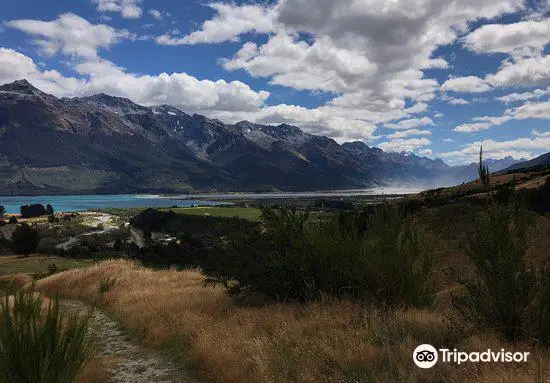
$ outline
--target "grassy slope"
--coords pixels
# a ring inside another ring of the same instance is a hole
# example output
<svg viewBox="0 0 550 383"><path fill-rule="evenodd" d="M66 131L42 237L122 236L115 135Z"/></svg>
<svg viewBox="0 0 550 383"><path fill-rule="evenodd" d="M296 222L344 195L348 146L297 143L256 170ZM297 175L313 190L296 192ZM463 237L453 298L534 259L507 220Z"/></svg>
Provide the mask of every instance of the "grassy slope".
<svg viewBox="0 0 550 383"><path fill-rule="evenodd" d="M178 214L203 215L209 215L215 217L237 217L242 219L253 220L259 220L261 215L261 210L257 208L235 207L191 207L187 208L178 208L162 209L160 210L167 211L171 210Z"/></svg>
<svg viewBox="0 0 550 383"><path fill-rule="evenodd" d="M321 381L428 382L536 382L533 375L541 362L543 368L550 366L550 355L533 349L531 362L526 364L474 364L457 366L440 363L430 370L420 370L413 365L411 353L418 344L429 343L437 347L457 348L466 351L482 351L488 348L499 350L503 347L511 350L526 351L528 346L520 344L508 345L491 333L481 332L456 320L451 323L448 318L457 317L451 310L439 308L435 311L413 309L384 312L348 301L326 300L305 305L277 304L259 308L239 307L218 288L203 288L203 275L197 272L168 270L158 271L142 268L125 261L108 261L92 267L60 273L38 282L38 290L48 293L60 292L63 296L88 302L98 302L102 308L119 319L124 326L140 335L145 343L161 348L169 346L172 355L178 355L181 365L193 369L207 382L317 382ZM98 291L98 284L107 277L117 277L113 289L101 297Z"/></svg>

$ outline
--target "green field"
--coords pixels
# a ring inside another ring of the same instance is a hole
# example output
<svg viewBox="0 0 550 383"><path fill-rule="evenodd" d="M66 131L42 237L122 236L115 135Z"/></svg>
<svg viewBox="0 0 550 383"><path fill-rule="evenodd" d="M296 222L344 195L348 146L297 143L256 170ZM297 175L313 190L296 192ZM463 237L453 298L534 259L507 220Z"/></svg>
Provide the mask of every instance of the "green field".
<svg viewBox="0 0 550 383"><path fill-rule="evenodd" d="M7 256L5 257L0 257L0 276L22 273L26 274L43 273L48 272L48 265L55 264L58 269L79 268L85 267L91 265L93 261L85 260L78 260L53 256L37 256L25 257Z"/></svg>
<svg viewBox="0 0 550 383"><path fill-rule="evenodd" d="M215 217L235 217L243 219L252 220L259 220L261 216L261 210L257 208L245 207L189 207L187 208L177 208L161 209L164 211L173 211L178 214L199 215L207 215Z"/></svg>

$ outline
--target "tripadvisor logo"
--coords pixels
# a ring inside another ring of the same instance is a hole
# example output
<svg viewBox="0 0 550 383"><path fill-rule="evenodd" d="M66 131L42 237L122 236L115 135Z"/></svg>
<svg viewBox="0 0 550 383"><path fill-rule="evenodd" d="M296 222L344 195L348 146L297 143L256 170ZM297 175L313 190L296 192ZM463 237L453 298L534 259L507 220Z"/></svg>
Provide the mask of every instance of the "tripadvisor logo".
<svg viewBox="0 0 550 383"><path fill-rule="evenodd" d="M437 363L438 359L438 353L436 349L432 346L428 344L422 344L415 349L413 353L413 359L415 363L418 367L426 369L433 367Z"/></svg>
<svg viewBox="0 0 550 383"><path fill-rule="evenodd" d="M502 349L499 351L493 351L489 349L483 352L461 352L456 349L452 350L443 348L438 350L434 347L428 344L422 344L415 349L413 353L413 361L418 367L426 369L433 367L438 361L440 356L443 363L455 363L459 365L466 362L479 363L486 363L490 362L501 363L509 363L513 362L518 363L528 361L529 352L512 352Z"/></svg>

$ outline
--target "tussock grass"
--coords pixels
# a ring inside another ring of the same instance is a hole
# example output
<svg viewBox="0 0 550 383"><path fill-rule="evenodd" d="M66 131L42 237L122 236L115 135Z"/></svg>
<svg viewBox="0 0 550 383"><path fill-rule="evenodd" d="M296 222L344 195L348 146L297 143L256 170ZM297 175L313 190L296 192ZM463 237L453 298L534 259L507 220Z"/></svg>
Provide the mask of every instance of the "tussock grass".
<svg viewBox="0 0 550 383"><path fill-rule="evenodd" d="M550 366L550 357L547 353L520 343L508 344L489 332L479 332L456 318L456 313L423 309L379 310L360 303L346 300L322 299L304 305L279 303L257 308L237 306L222 288L204 288L204 275L197 272L168 270L156 271L139 267L129 261L108 261L92 267L60 273L38 282L37 289L49 293L59 292L64 297L97 303L150 346L170 347L170 351L178 354L182 367L191 368L205 381L212 382L498 382L534 382L540 366ZM456 347L465 351L482 351L490 347L498 350L503 347L533 353L533 363L508 365L498 364L454 366L442 363L427 371L414 367L411 352L420 343L430 343L436 347ZM116 278L116 284L107 292L101 294L96 286L107 278ZM544 379L550 378L546 368Z"/></svg>
<svg viewBox="0 0 550 383"><path fill-rule="evenodd" d="M62 312L57 300L48 300L35 293L30 289L16 291L12 296L5 294L0 304L0 382L29 383L70 383L74 382L78 374L88 361L90 345L87 335L87 327L88 317L74 314L68 315Z"/></svg>

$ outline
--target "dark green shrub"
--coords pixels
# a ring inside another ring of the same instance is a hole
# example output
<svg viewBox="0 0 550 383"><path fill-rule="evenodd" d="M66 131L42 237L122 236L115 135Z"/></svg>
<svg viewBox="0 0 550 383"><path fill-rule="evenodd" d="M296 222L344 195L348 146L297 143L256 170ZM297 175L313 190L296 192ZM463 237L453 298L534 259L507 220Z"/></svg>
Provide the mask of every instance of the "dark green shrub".
<svg viewBox="0 0 550 383"><path fill-rule="evenodd" d="M532 303L527 312L527 327L531 338L546 346L550 346L550 267L545 270L542 270L538 275L537 293Z"/></svg>
<svg viewBox="0 0 550 383"><path fill-rule="evenodd" d="M266 226L264 232L237 234L220 240L208 259L201 265L209 283L224 285L230 294L239 295L259 292L277 300L310 300L325 294L342 297L376 300L386 304L423 306L431 303L434 297L434 291L428 280L432 264L432 253L426 238L409 223L405 222L403 211L397 208L384 206L373 210L371 215L338 214L325 221L309 221L307 212L298 212L283 208L273 209L264 209L263 215Z"/></svg>
<svg viewBox="0 0 550 383"><path fill-rule="evenodd" d="M62 312L57 301L53 300L44 308L45 304L42 298L34 294L32 290L28 291L20 290L13 295L12 300L7 294L1 299L0 308L0 382L31 383L73 383L77 375L87 362L90 355L90 346L87 334L88 316L83 316L76 314L69 315Z"/></svg>
<svg viewBox="0 0 550 383"><path fill-rule="evenodd" d="M16 217L15 216L11 216L8 221L8 224L17 224L18 221Z"/></svg>
<svg viewBox="0 0 550 383"><path fill-rule="evenodd" d="M40 237L39 233L37 229L31 226L26 223L22 223L16 228L12 234L11 238L13 249L16 254L20 254L27 255L35 252L37 248L40 241Z"/></svg>
<svg viewBox="0 0 550 383"><path fill-rule="evenodd" d="M488 167L483 161L483 150L481 146L480 151L478 169L478 174L480 178L480 181L483 185L487 192L488 191L490 187L490 171Z"/></svg>
<svg viewBox="0 0 550 383"><path fill-rule="evenodd" d="M51 215L48 215L47 220L47 222L51 223L55 223L60 221L60 219L54 215L53 216L53 212Z"/></svg>
<svg viewBox="0 0 550 383"><path fill-rule="evenodd" d="M473 232L466 242L465 250L478 271L478 279L463 281L467 291L465 295L457 296L454 301L456 307L463 315L479 324L493 329L503 334L506 339L513 340L544 336L549 341L550 328L547 322L550 318L550 288L548 280L543 274L527 263L526 258L529 247L529 232L527 212L514 200L510 205L504 207L496 205L490 206L480 213L475 223Z"/></svg>
<svg viewBox="0 0 550 383"><path fill-rule="evenodd" d="M45 207L41 204L34 204L30 205L24 205L20 207L20 210L21 218L29 218L47 215L48 213Z"/></svg>

